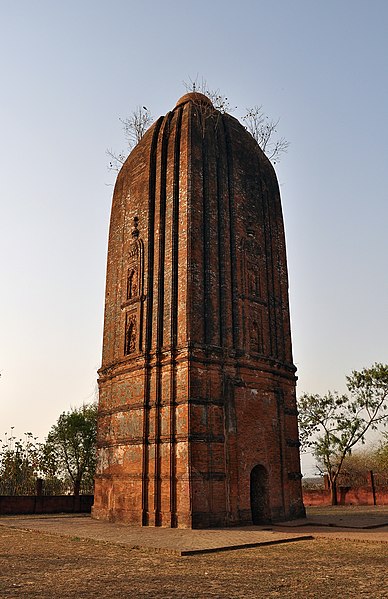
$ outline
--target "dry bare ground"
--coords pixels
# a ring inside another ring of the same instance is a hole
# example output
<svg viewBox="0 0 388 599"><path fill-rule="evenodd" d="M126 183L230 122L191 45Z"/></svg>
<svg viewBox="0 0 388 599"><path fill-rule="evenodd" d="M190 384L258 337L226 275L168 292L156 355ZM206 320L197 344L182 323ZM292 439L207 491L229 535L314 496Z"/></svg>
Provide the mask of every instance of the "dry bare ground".
<svg viewBox="0 0 388 599"><path fill-rule="evenodd" d="M5 528L0 528L0 598L4 599L17 597L42 599L50 597L65 598L169 598L186 599L218 597L237 598L266 597L343 598L360 597L387 598L388 543L341 541L323 539L266 547L187 557L176 557L137 551L111 544Z"/></svg>

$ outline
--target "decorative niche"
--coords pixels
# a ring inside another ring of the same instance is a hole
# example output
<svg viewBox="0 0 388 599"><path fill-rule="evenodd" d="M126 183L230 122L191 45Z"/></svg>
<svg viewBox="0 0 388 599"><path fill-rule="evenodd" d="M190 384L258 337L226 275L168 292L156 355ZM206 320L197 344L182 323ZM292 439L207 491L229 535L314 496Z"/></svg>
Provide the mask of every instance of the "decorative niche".
<svg viewBox="0 0 388 599"><path fill-rule="evenodd" d="M124 338L124 355L128 356L141 351L141 332L143 312L142 305L144 298L144 246L143 241L140 236L139 225L139 220L137 216L133 220L133 228L131 234L131 240L125 261L124 269L123 292L123 300L121 306L123 314Z"/></svg>

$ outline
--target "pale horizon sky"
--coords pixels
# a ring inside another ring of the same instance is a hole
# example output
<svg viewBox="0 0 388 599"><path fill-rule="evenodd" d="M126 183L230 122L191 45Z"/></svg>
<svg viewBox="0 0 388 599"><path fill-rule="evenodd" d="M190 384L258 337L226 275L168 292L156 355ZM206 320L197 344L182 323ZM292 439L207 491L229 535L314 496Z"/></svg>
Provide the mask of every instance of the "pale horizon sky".
<svg viewBox="0 0 388 599"><path fill-rule="evenodd" d="M93 400L101 354L107 239L114 177L107 169L106 148L122 149L125 145L118 117L125 117L140 104L150 108L155 118L167 112L185 92L184 81L203 77L212 88L221 90L238 109L233 114L240 118L246 107L263 104L266 114L279 119L279 133L290 142L289 150L276 168L281 188L287 243L294 360L299 372L298 392L324 393L327 389L345 390L345 375L377 362L387 362L388 297L387 256L388 186L388 4L382 0L328 0L320 3L309 0L241 0L237 5L220 2L149 1L143 4L129 0L54 2L50 0L0 2L0 62L2 77L0 100L0 182L1 198L0 237L2 292L0 296L0 437L13 426L18 437L29 430L43 440L61 412Z"/></svg>

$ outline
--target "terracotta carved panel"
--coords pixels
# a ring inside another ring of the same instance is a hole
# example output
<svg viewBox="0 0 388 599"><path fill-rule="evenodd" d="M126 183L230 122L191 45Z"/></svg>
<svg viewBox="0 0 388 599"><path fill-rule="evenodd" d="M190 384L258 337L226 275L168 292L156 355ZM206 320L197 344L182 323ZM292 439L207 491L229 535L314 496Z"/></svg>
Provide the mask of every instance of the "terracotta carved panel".
<svg viewBox="0 0 388 599"><path fill-rule="evenodd" d="M136 314L129 312L126 314L125 335L124 354L129 355L135 352L137 348L137 319Z"/></svg>

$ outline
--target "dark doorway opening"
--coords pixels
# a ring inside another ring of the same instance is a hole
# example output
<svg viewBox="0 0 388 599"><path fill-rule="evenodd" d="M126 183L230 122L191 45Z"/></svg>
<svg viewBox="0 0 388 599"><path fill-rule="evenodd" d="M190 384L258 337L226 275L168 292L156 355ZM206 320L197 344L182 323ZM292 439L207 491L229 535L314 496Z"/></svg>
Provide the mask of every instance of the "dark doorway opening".
<svg viewBox="0 0 388 599"><path fill-rule="evenodd" d="M251 504L252 520L253 524L261 524L270 522L269 495L268 474L266 469L261 465L257 465L251 470L250 481L250 494Z"/></svg>

